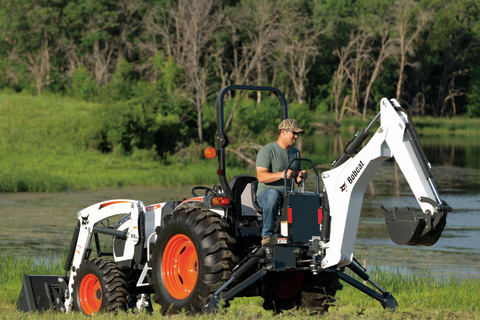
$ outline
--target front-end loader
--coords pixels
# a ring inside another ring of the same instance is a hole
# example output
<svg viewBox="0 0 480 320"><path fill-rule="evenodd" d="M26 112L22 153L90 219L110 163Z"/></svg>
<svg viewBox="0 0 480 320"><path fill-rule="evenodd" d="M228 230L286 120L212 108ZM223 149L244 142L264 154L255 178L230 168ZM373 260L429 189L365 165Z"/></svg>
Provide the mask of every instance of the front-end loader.
<svg viewBox="0 0 480 320"><path fill-rule="evenodd" d="M372 280L353 255L363 198L366 187L381 164L390 157L397 161L421 209L383 209L389 235L396 244L432 246L439 238L445 226L447 213L452 210L440 197L432 178L431 170L408 116L395 99L381 99L379 112L365 129L358 132L329 170L319 174L311 160L303 158L294 159L288 166L310 166L314 173L315 191L305 191L304 185L288 188L286 179L283 205L277 216L276 234L269 245L260 246L262 211L255 200L257 178L243 174L227 180L226 151L229 141L224 128L224 97L231 90L270 91L279 99L284 119L288 118L287 102L283 94L274 87L235 85L223 88L219 93L216 105L217 119L216 148L207 151L208 157L218 156L219 185L212 187L199 186L192 188L192 198L153 204L146 207L141 201L123 199L103 201L78 212L76 226L65 263L63 276L42 276L26 275L16 308L25 311L59 310L65 312L76 310L89 315L100 312L132 309L152 311L151 294L163 313L184 311L191 313L216 311L221 300L227 302L238 296L261 296L264 300L264 307L278 312L295 307L305 307L323 313L333 302L336 291L342 288L339 280L351 285L380 302L384 308L396 309L397 303L393 296ZM99 235L112 237L112 252L102 252ZM351 269L363 282L344 272ZM368 142L364 144L379 120L379 125ZM107 223L116 217L116 225ZM321 191L320 178L324 186Z"/></svg>

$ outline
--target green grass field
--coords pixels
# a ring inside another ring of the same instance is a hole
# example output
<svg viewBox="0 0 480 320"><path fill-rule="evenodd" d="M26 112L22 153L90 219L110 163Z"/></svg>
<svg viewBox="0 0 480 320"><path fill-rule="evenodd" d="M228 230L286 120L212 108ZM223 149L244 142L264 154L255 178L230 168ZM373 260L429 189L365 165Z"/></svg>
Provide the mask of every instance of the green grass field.
<svg viewBox="0 0 480 320"><path fill-rule="evenodd" d="M101 105L50 95L34 97L30 95L0 92L0 114L2 115L0 123L0 192L17 192L22 191L45 192L87 189L95 189L104 187L141 186L174 186L219 183L216 173L217 160L197 160L193 163L184 162L173 157L171 161L159 161L152 152L145 150L136 150L129 156L116 153L102 153L89 144L95 144L101 123ZM231 168L226 172L230 176L245 173L245 169Z"/></svg>
<svg viewBox="0 0 480 320"><path fill-rule="evenodd" d="M374 280L393 294L399 304L398 310L394 313L383 310L379 303L346 284L343 289L337 293L335 306L326 314L322 315L321 319L384 319L480 319L480 307L478 303L480 294L480 279L460 279L453 277L445 279L437 279L428 274L406 275L399 272L389 272L373 267L368 271ZM15 303L20 292L23 274L63 274L63 261L56 259L53 263L49 264L35 262L29 258L20 259L2 256L0 260L0 319L87 319L83 314L75 313L66 314L58 313L22 313L15 310ZM262 298L258 297L234 299L229 308L225 309L214 315L198 315L193 317L183 314L165 317L158 312L158 306L154 305L156 311L152 315L127 313L113 314L100 314L93 317L97 319L158 319L162 318L175 319L313 319L320 316L311 314L306 310L292 310L276 315L262 309Z"/></svg>
<svg viewBox="0 0 480 320"><path fill-rule="evenodd" d="M43 192L129 186L172 186L219 183L216 174L217 160L205 160L183 161L182 156L170 156L167 161L158 159L152 150L134 150L132 154L126 155L120 152L102 153L97 149L102 121L104 105L53 95L34 96L9 92L0 92L0 192L13 192L24 191ZM458 117L450 119L427 117L414 117L417 130L422 134L461 135L480 135L480 119L473 119ZM339 130L351 132L364 127L368 122L357 117L345 118ZM231 177L238 174L252 173L240 168L230 167L226 174ZM327 123L334 120L329 115L313 115L317 121ZM327 154L322 153L321 161L331 162ZM313 159L318 160L319 155L312 155Z"/></svg>

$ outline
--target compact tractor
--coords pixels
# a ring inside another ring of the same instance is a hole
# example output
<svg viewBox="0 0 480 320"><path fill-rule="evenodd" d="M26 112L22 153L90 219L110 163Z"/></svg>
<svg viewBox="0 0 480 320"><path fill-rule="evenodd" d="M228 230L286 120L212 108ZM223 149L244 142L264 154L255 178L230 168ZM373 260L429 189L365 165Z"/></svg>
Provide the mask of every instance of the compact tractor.
<svg viewBox="0 0 480 320"><path fill-rule="evenodd" d="M447 213L452 210L441 198L432 179L431 169L407 114L395 99L381 99L379 112L365 129L358 132L329 170L319 174L310 160L303 158L293 159L288 167L311 166L316 189L306 192L304 187L287 187L286 176L283 206L277 216L276 234L268 245L261 246L262 210L256 202L257 178L241 174L227 181L226 150L229 142L224 125L224 96L232 90L269 91L279 99L284 119L288 118L286 98L278 89L271 87L233 85L224 88L219 92L216 104L217 119L216 146L209 151L210 156L217 156L219 185L213 187L197 186L192 189L192 197L184 200L163 202L146 206L141 201L121 199L97 203L78 212L77 221L64 267L64 276L25 275L17 308L26 311L54 309L65 312L77 310L89 315L100 312L131 309L152 311L151 294L164 313L185 311L189 313L214 312L222 301L227 304L233 298L243 296L261 296L264 300L264 307L278 312L295 307L305 307L323 313L333 303L336 291L342 288L341 280L379 301L384 308L395 309L398 304L391 294L372 281L353 255L360 215L365 189L381 164L387 159L394 158L406 178L421 210L408 208L388 210L383 207L387 229L392 240L399 245L433 245L439 238L445 226ZM112 237L112 252L103 252L99 237ZM368 142L363 144L379 119L381 123ZM321 191L320 178L324 183Z"/></svg>

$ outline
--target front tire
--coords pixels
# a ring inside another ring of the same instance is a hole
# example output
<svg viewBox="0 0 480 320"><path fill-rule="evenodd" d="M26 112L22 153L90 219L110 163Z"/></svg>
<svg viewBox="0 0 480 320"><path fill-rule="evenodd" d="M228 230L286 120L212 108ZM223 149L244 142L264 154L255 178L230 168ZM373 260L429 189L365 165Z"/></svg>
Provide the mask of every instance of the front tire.
<svg viewBox="0 0 480 320"><path fill-rule="evenodd" d="M119 310L125 310L127 302L127 293L125 275L113 261L101 258L94 258L94 259L83 262L79 268L74 278L73 289L73 296L74 306L76 310L80 310L87 315L91 316L92 314L102 312L109 312Z"/></svg>
<svg viewBox="0 0 480 320"><path fill-rule="evenodd" d="M229 278L236 259L232 252L234 240L228 233L228 225L222 220L220 216L207 210L194 209L189 211L180 211L165 217L162 226L156 228L157 238L153 255L152 273L155 290L154 301L161 305L162 313L176 313L184 310L191 314L201 312L209 295L213 293Z"/></svg>

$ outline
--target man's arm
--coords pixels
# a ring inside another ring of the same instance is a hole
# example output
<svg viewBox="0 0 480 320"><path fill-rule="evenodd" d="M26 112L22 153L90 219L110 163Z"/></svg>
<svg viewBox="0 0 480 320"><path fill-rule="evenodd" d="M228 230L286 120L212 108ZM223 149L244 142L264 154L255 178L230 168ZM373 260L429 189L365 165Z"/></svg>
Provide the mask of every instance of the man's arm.
<svg viewBox="0 0 480 320"><path fill-rule="evenodd" d="M259 182L264 183L269 183L277 181L283 179L285 174L285 171L274 172L270 172L268 168L258 167L256 167L257 178ZM289 179L292 177L293 171L289 169L287 172L287 179Z"/></svg>

